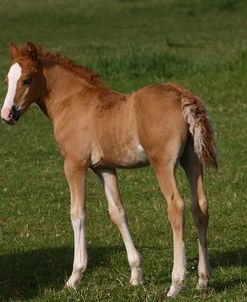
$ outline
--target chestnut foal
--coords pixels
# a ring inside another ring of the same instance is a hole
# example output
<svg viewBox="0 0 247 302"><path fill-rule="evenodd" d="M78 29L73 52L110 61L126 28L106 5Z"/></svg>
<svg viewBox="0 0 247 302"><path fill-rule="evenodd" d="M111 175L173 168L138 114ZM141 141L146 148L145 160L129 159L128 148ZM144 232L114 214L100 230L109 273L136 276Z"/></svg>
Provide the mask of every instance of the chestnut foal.
<svg viewBox="0 0 247 302"><path fill-rule="evenodd" d="M8 90L1 113L1 118L11 125L16 123L19 117L34 101L53 123L55 139L64 158L64 167L71 194L71 217L74 233L74 256L73 271L66 285L74 289L82 277L87 264L87 256L84 225L86 202L86 181L88 169L91 168L99 177L103 185L108 204L111 220L118 228L123 238L131 271L130 284L136 285L142 282L140 259L129 232L125 213L121 201L116 172L116 168L134 168L151 164L156 172L159 184L168 204L168 217L172 227L174 251L172 281L168 296L176 296L183 286L186 270L185 250L183 241L184 223L184 203L177 188L175 177L176 166L180 162L188 177L192 195L192 203L191 208L199 240L198 288L203 289L207 287L210 275L207 245L208 205L203 189L202 172L204 163L217 168L213 131L207 116L205 108L198 98L185 88L173 83L151 85L140 89L128 95L117 93L105 87L97 74L59 55L46 52L29 42L23 46L10 45L10 51L13 61L8 74Z"/></svg>

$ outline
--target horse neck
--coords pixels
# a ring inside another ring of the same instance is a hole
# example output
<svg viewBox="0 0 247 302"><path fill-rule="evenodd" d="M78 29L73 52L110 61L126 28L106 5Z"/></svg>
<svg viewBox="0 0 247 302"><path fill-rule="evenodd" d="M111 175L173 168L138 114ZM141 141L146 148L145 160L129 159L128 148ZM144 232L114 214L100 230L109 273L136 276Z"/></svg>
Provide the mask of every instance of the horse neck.
<svg viewBox="0 0 247 302"><path fill-rule="evenodd" d="M43 96L37 103L41 109L49 118L52 122L56 122L55 121L63 110L65 106L69 106L69 104L73 98L77 91L79 93L87 90L90 86L87 82L69 70L67 70L62 66L55 64L44 62L43 70L43 74L45 82L45 92Z"/></svg>

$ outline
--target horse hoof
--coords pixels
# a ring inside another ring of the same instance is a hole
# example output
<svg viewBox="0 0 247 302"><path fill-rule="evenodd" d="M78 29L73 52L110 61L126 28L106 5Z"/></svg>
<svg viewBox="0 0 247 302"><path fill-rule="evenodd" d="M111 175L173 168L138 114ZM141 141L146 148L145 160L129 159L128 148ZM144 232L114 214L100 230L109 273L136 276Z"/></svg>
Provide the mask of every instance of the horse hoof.
<svg viewBox="0 0 247 302"><path fill-rule="evenodd" d="M143 283L143 278L141 274L139 276L135 278L131 278L130 280L130 284L133 286L136 286Z"/></svg>
<svg viewBox="0 0 247 302"><path fill-rule="evenodd" d="M197 290L203 290L207 289L209 280L208 276L204 274L200 274L199 277L198 283L196 287Z"/></svg>
<svg viewBox="0 0 247 302"><path fill-rule="evenodd" d="M136 286L143 283L143 281L142 277L138 277L140 278L137 278L133 279L135 278L131 279L133 278L130 279L130 283L132 286Z"/></svg>
<svg viewBox="0 0 247 302"><path fill-rule="evenodd" d="M64 286L65 289L71 289L76 290L76 285L71 283L68 281L67 281Z"/></svg>
<svg viewBox="0 0 247 302"><path fill-rule="evenodd" d="M66 282L64 287L70 289L76 290L76 288L80 280L81 279L77 280L74 278L70 277L68 281Z"/></svg>
<svg viewBox="0 0 247 302"><path fill-rule="evenodd" d="M141 268L136 268L138 269L133 269L131 273L130 284L134 286L136 286L142 283L143 283L143 279L142 272Z"/></svg>
<svg viewBox="0 0 247 302"><path fill-rule="evenodd" d="M199 280L197 285L196 288L198 290L206 290L208 286L208 281L206 280Z"/></svg>
<svg viewBox="0 0 247 302"><path fill-rule="evenodd" d="M178 282L174 283L171 285L169 290L167 294L167 297L176 297L179 293L183 287L183 281L176 281Z"/></svg>

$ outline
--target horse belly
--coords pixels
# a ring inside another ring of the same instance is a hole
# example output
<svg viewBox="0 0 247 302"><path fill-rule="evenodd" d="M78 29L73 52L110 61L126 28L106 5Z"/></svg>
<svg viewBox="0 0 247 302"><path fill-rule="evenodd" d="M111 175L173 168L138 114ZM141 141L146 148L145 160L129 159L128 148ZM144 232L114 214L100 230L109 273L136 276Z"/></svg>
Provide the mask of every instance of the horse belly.
<svg viewBox="0 0 247 302"><path fill-rule="evenodd" d="M125 168L133 168L146 166L149 164L147 156L145 151L142 147L141 145L137 145L130 147L124 146L120 148L114 148L110 150L107 150L107 152L96 152L92 158L92 167L102 167Z"/></svg>

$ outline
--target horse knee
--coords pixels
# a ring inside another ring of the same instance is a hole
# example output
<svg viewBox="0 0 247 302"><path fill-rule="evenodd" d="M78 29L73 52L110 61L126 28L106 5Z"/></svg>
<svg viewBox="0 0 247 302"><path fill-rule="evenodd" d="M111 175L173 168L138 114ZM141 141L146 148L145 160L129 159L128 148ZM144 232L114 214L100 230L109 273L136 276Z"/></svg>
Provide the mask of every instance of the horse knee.
<svg viewBox="0 0 247 302"><path fill-rule="evenodd" d="M184 224L184 204L182 200L177 200L179 201L172 201L168 206L168 218L171 224L173 229L178 231L182 229Z"/></svg>
<svg viewBox="0 0 247 302"><path fill-rule="evenodd" d="M74 221L79 220L83 223L84 223L86 214L85 215L85 211L83 207L82 206L75 203L71 203L70 212L71 221L73 222Z"/></svg>

